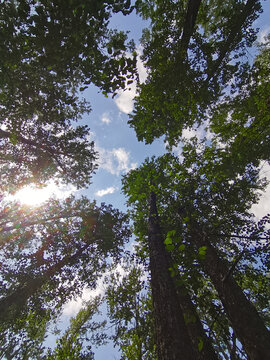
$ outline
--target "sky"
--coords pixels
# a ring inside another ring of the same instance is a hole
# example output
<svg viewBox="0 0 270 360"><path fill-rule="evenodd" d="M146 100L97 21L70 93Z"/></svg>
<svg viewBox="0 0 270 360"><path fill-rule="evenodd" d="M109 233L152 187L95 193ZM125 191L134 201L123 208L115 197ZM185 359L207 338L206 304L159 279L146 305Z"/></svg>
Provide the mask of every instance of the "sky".
<svg viewBox="0 0 270 360"><path fill-rule="evenodd" d="M152 145L145 145L141 142L137 142L135 131L128 126L128 114L132 112L133 108L133 100L135 93L135 84L130 91L121 92L114 100L110 97L106 98L98 89L92 86L83 93L84 97L90 102L92 108L92 112L83 118L80 124L86 124L90 127L91 133L91 138L95 143L96 150L99 152L99 168L93 177L91 186L88 189L77 192L78 196L82 194L87 196L91 200L96 199L98 203L103 202L112 204L115 207L125 211L125 199L121 191L121 176L142 163L146 157L150 157L153 155L159 156L165 152L165 146L162 139L156 140ZM141 50L139 43L142 28L148 25L140 19L134 13L128 16L115 15L112 19L112 27L121 30L130 30L130 38L134 38L137 48L139 54ZM265 35L270 32L270 27L268 18L270 18L270 2L265 1L264 4L264 12L256 22L254 27L260 27L259 40L262 40ZM120 359L119 353L110 345L96 351L95 360L101 360ZM262 216L269 210L270 196L270 187L268 187L261 203L252 207L257 216ZM67 305L64 311L65 316L61 320L64 326L71 315L75 315L81 304L81 300L77 300ZM138 69L141 81L144 81L147 75L142 63L138 61ZM270 177L270 170L269 166L264 165L262 169L262 175ZM189 138L194 134L194 130L185 130L184 135ZM89 290L84 293L84 299L94 293ZM73 189L66 187L64 193L69 194ZM102 291L102 280L98 291ZM253 56L251 51L249 56Z"/></svg>

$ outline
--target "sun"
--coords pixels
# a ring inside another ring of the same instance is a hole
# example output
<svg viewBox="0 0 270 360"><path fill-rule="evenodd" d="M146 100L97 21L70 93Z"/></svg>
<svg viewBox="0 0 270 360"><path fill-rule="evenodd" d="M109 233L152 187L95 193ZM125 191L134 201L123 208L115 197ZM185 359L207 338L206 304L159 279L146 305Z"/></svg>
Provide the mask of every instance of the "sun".
<svg viewBox="0 0 270 360"><path fill-rule="evenodd" d="M68 197L74 190L73 188L65 186L60 188L53 183L49 183L46 187L40 188L35 187L30 185L23 188L13 195L12 200L18 201L22 204L32 206L39 206L50 198L54 197L59 199Z"/></svg>

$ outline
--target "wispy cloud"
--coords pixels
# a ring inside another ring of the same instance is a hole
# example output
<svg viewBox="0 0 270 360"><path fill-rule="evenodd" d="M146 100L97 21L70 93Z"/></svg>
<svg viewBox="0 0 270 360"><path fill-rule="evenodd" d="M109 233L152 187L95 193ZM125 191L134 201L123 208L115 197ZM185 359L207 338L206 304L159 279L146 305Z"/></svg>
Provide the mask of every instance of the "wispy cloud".
<svg viewBox="0 0 270 360"><path fill-rule="evenodd" d="M114 269L106 271L102 276L98 279L96 288L95 289L85 288L82 292L81 296L73 299L65 304L63 308L63 315L70 316L74 316L82 309L84 302L86 302L100 295L103 296L105 293L107 285L106 284L105 278L109 275L113 273L118 273L119 275L119 280L125 276L126 275L126 271L123 267L121 263L118 263L116 267Z"/></svg>
<svg viewBox="0 0 270 360"><path fill-rule="evenodd" d="M111 119L108 113L103 113L101 117L101 121L106 124L109 124L111 121Z"/></svg>
<svg viewBox="0 0 270 360"><path fill-rule="evenodd" d="M101 197L102 197L108 194L113 194L117 189L114 187L108 187L108 188L100 190L95 193L96 196Z"/></svg>
<svg viewBox="0 0 270 360"><path fill-rule="evenodd" d="M123 172L127 172L131 169L135 168L138 164L130 162L130 153L128 152L123 148L115 148L111 150L107 150L103 148L98 148L99 156L99 166L114 175L119 175Z"/></svg>

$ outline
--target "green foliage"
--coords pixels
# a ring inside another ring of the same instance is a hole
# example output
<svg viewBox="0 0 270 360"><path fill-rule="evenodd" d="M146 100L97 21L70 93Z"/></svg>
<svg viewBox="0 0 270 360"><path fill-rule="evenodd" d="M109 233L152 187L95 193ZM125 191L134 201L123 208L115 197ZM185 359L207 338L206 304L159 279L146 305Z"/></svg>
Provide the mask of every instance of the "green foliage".
<svg viewBox="0 0 270 360"><path fill-rule="evenodd" d="M211 129L216 135L217 140L223 142L228 150L237 158L242 162L247 161L257 164L261 160L265 160L269 162L269 132L270 114L269 107L270 85L269 81L270 73L270 64L269 37L267 43L259 45L259 53L255 59L252 69L245 77L243 77L238 85L236 96L226 96L221 103L216 106L212 114L211 125Z"/></svg>
<svg viewBox="0 0 270 360"><path fill-rule="evenodd" d="M75 317L70 320L70 325L62 337L57 340L57 346L53 351L49 350L43 359L50 360L63 360L68 359L73 360L94 359L94 354L91 350L91 345L100 345L106 343L106 336L103 332L106 322L107 321L99 322L93 321L92 318L98 312L98 308L101 303L101 297L94 298L96 299L88 301ZM85 347L85 341L87 344Z"/></svg>
<svg viewBox="0 0 270 360"><path fill-rule="evenodd" d="M27 342L33 351L37 351L37 339L42 344L41 335L45 333L47 323L58 318L65 303L74 297L79 296L85 287L95 288L97 280L107 268L109 255L114 261L119 261L124 244L129 238L130 233L127 222L127 216L112 208L112 206L103 204L99 207L85 198L77 199L71 197L64 201L51 200L33 211L28 208L28 212L18 204L2 204L1 215L1 252L0 256L1 270L0 285L1 289L0 308L0 329L2 342L1 355L12 355L14 359L19 359L23 350L26 355L28 350ZM36 332L40 338L35 337ZM28 327L32 328L30 333Z"/></svg>
<svg viewBox="0 0 270 360"><path fill-rule="evenodd" d="M155 344L153 330L153 324L154 320L152 311L152 303L147 284L143 279L145 273L142 267L134 262L130 259L126 258L122 264L123 268L121 272L117 271L112 273L107 279L108 285L106 296L108 307L108 311L109 319L115 327L115 333L113 336L114 343L120 347L122 356L121 359L130 359L139 360L156 359Z"/></svg>
<svg viewBox="0 0 270 360"><path fill-rule="evenodd" d="M131 10L130 1L120 0L116 2L106 1L64 1L60 0L48 1L39 1L25 0L17 2L9 0L0 2L0 45L1 49L0 70L0 158L1 191L11 191L30 182L43 183L54 177L56 182L71 183L79 188L89 185L91 175L96 167L96 154L93 148L93 142L89 141L90 133L87 126L74 127L74 123L90 111L90 107L84 99L79 99L79 92L84 90L93 83L106 93L115 93L117 89L124 87L126 78L133 79L137 57L127 57L125 51L133 51L133 44L127 44L127 34L109 29L109 19L112 13L117 12L128 14ZM111 54L107 53L109 47Z"/></svg>
<svg viewBox="0 0 270 360"><path fill-rule="evenodd" d="M146 200L149 194L149 180L148 169L157 194L157 204L162 233L167 234L164 243L165 247L174 261L169 270L176 283L180 288L184 286L192 296L200 317L214 340L214 345L217 351L225 353L229 351L229 345L233 340L231 336L230 323L224 312L222 305L211 282L203 269L203 264L208 251L207 246L201 246L198 250L194 245L193 238L199 230L210 240L217 250L219 255L233 272L230 276L234 276L257 308L264 319L268 324L267 310L269 307L266 302L268 291L265 286L267 279L267 268L268 264L265 239L269 239L269 232L267 228L268 216L257 223L253 220L249 212L252 205L258 201L258 190L263 189L266 183L258 178L259 169L246 162L235 161L233 154L229 155L226 150L216 147L214 143L208 146L193 139L183 147L183 161L170 154L151 160L147 159L138 169L132 171L123 178L123 189L128 198L131 208L130 212L134 221L134 227L139 243L137 249L143 249L144 259L148 258L148 252L146 244L148 204ZM198 349L202 351L202 343L198 340ZM240 356L244 356L240 347L237 351ZM189 325L190 320L186 313L186 321ZM229 163L237 165L234 167L228 166ZM263 294L257 290L261 287ZM232 268L233 264L237 266Z"/></svg>
<svg viewBox="0 0 270 360"><path fill-rule="evenodd" d="M148 18L151 22L150 29L145 30L142 38L143 52L142 56L149 73L146 83L140 85L139 93L135 100L135 110L128 123L135 129L139 141L144 140L148 143L152 143L155 138L165 135L165 139L171 147L180 140L183 128L207 121L207 111L222 97L224 89L234 85L234 81L246 74L248 64L242 64L243 56L246 52L246 46L250 46L256 40L256 33L252 27L252 23L256 19L261 8L260 1L229 1L225 3L218 0L207 2L197 2L198 8L189 9L190 1L137 1L137 10L144 18Z"/></svg>

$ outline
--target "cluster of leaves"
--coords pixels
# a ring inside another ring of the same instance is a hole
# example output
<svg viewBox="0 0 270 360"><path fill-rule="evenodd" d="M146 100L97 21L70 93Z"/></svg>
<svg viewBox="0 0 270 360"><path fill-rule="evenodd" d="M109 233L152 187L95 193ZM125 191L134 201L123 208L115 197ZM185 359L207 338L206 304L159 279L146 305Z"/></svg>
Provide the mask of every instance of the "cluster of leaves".
<svg viewBox="0 0 270 360"><path fill-rule="evenodd" d="M42 359L51 360L57 360L74 359L81 360L94 359L94 353L92 352L90 344L98 346L106 343L106 336L103 331L107 321L97 322L92 320L93 316L97 314L100 311L98 309L102 301L100 296L92 300L88 301L75 317L70 320L70 327L65 332L62 337L57 340L57 345L53 352L50 348Z"/></svg>
<svg viewBox="0 0 270 360"><path fill-rule="evenodd" d="M211 129L219 140L224 143L228 150L238 157L240 162L247 161L257 164L261 160L269 161L269 141L270 105L269 101L270 91L269 79L270 75L270 38L269 35L265 42L259 46L259 53L255 59L251 71L242 77L237 93L234 97L229 96L225 96L220 104L217 105L211 116Z"/></svg>

